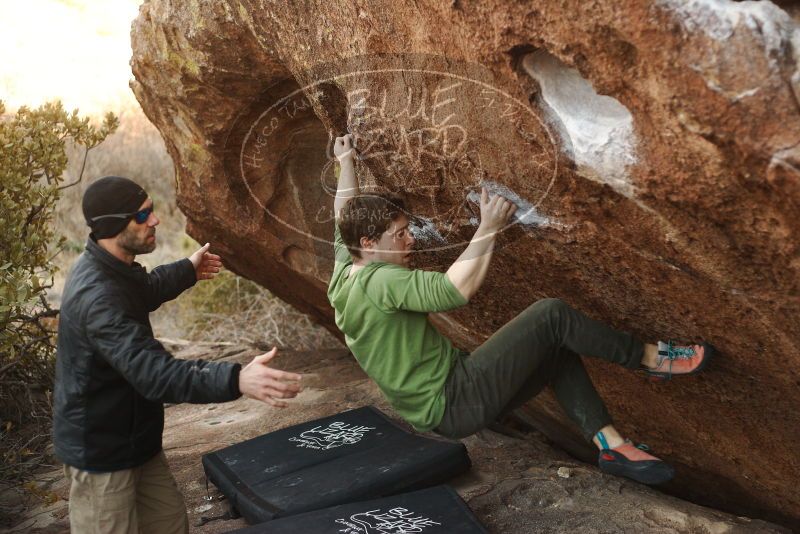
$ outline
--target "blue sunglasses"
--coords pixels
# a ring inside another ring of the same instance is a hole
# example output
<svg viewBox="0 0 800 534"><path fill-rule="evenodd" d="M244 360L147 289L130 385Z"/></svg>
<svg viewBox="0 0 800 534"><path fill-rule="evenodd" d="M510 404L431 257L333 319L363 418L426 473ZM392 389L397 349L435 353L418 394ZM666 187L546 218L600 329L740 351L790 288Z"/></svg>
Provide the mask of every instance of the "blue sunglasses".
<svg viewBox="0 0 800 534"><path fill-rule="evenodd" d="M149 207L132 213L124 213L110 214L94 217L89 221L93 223L98 220L106 218L113 218L126 219L133 218L137 224L144 224L148 219L154 208L153 204Z"/></svg>

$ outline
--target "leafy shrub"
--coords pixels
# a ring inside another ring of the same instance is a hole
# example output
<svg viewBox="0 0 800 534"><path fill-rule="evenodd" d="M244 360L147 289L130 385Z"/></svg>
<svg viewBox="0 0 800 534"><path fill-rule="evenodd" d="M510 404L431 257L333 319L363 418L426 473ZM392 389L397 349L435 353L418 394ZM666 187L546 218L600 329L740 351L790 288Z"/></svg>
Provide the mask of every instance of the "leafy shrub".
<svg viewBox="0 0 800 534"><path fill-rule="evenodd" d="M46 292L52 285L55 268L51 260L63 244L63 239L57 237L51 224L54 209L61 190L76 184L81 179L64 184L63 173L68 161L66 149L68 142L83 147L83 155L104 140L119 125L116 117L109 113L100 127L93 126L75 110L71 114L65 111L60 103L46 104L36 109L22 107L13 115L6 115L4 105L0 101L0 234L3 238L0 242L0 416L2 420L3 478L7 477L25 454L36 448L30 439L13 447L10 432L21 425L38 420L49 427L49 394L52 388L54 365L54 327L57 310L52 309L45 298ZM47 440L49 432L44 432L43 438Z"/></svg>

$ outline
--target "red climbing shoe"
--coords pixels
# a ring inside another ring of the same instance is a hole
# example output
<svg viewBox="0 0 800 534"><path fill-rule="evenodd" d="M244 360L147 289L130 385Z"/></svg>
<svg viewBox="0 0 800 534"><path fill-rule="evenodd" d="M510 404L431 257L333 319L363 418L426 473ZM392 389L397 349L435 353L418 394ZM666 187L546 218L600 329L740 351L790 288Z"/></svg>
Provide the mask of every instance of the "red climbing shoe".
<svg viewBox="0 0 800 534"><path fill-rule="evenodd" d="M655 485L667 482L673 478L675 473L673 468L665 462L647 452L647 446L642 444L636 446L627 439L623 444L611 449L604 449L600 451L598 464L601 470L607 473L628 478L647 485Z"/></svg>
<svg viewBox="0 0 800 534"><path fill-rule="evenodd" d="M645 373L658 380L668 380L674 375L688 375L697 373L703 369L714 353L713 345L705 344L686 346L676 346L672 341L664 342L658 341L658 365L654 368L646 368Z"/></svg>

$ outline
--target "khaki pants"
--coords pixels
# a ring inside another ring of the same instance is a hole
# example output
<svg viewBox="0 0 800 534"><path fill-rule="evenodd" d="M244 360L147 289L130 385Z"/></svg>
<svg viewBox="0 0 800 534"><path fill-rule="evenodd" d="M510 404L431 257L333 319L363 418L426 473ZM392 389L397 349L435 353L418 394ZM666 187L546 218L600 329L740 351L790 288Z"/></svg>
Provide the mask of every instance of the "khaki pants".
<svg viewBox="0 0 800 534"><path fill-rule="evenodd" d="M69 502L69 509L71 532L78 534L140 534L185 534L189 532L186 508L181 494L171 473L162 450L158 455L139 467L107 473L92 473L64 465L65 476L71 483Z"/></svg>

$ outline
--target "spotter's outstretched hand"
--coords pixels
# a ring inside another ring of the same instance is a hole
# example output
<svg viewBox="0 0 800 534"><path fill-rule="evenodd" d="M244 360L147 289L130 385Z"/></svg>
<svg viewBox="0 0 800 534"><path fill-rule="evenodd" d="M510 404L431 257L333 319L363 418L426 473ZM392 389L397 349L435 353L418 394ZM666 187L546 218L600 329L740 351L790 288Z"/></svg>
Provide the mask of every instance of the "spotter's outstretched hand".
<svg viewBox="0 0 800 534"><path fill-rule="evenodd" d="M245 396L265 402L275 407L283 408L289 405L281 399L295 398L302 389L300 383L303 375L287 372L273 368L268 365L277 353L277 348L273 347L271 351L256 357L246 366L241 369L239 376L239 390Z"/></svg>
<svg viewBox="0 0 800 534"><path fill-rule="evenodd" d="M222 266L221 257L215 254L209 252L210 247L210 243L207 243L189 257L194 267L196 275L196 280L209 280L213 278L219 273Z"/></svg>

